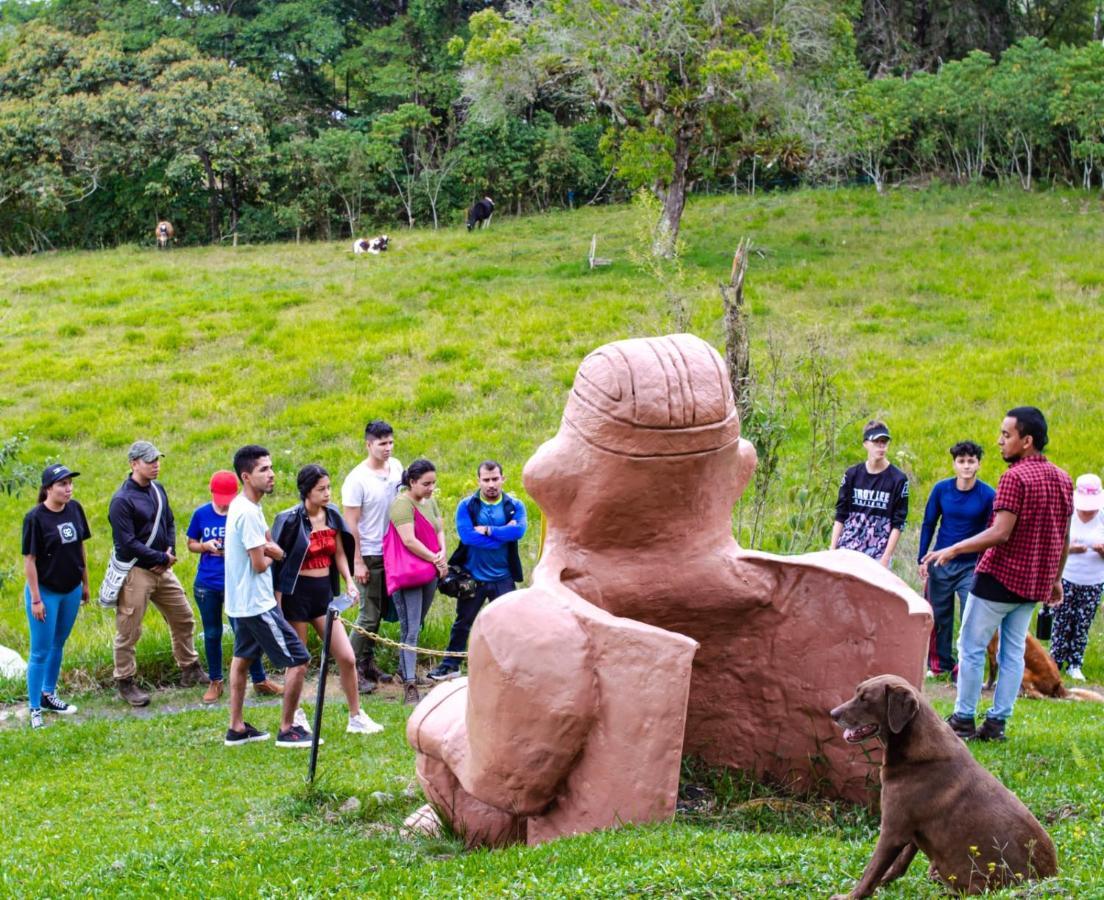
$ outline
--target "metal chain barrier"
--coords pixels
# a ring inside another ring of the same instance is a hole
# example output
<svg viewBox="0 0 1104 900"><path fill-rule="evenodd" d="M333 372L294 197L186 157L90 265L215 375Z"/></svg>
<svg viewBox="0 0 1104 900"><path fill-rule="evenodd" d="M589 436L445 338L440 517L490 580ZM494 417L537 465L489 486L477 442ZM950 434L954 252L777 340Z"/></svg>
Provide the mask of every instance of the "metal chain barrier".
<svg viewBox="0 0 1104 900"><path fill-rule="evenodd" d="M417 653L433 657L443 657L461 659L465 659L469 656L467 652L440 650L418 647L392 640L376 633L371 632L343 617L336 617L349 628L357 632L376 643L386 645L401 650L413 651Z"/></svg>

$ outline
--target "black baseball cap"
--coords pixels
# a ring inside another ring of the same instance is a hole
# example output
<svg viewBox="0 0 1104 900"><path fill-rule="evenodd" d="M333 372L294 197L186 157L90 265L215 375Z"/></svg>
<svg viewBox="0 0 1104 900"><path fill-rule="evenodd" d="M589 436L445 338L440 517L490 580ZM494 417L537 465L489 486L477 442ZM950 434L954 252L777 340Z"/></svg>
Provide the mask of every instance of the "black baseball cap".
<svg viewBox="0 0 1104 900"><path fill-rule="evenodd" d="M53 464L45 468L41 477L41 487L47 487L59 481L69 478L77 477L81 473L72 471L63 464Z"/></svg>
<svg viewBox="0 0 1104 900"><path fill-rule="evenodd" d="M867 428L864 432L863 437L863 441L877 441L882 439L889 440L891 439L888 428L883 425L875 425Z"/></svg>

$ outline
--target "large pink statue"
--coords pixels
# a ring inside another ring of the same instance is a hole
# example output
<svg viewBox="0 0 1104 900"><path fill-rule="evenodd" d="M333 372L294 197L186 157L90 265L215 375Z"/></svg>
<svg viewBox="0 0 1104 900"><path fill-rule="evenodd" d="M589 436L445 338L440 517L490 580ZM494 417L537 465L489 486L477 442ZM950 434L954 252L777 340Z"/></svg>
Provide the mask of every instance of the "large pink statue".
<svg viewBox="0 0 1104 900"><path fill-rule="evenodd" d="M743 439L723 361L708 344L689 334L611 343L589 354L578 370L558 434L539 448L523 470L525 487L544 513L548 533L531 587L497 600L481 612L472 633L468 677L436 688L421 703L408 723L408 738L418 752L418 775L431 803L472 844L532 843L629 821L653 821L673 816L681 754L753 772L791 787L867 801L875 772L860 750L837 737L827 713L841 694L872 674L894 673L919 686L931 620L929 605L898 578L864 555L845 550L784 557L742 550L732 538L731 513L755 468L755 449ZM436 813L425 807L411 819L431 829Z"/></svg>

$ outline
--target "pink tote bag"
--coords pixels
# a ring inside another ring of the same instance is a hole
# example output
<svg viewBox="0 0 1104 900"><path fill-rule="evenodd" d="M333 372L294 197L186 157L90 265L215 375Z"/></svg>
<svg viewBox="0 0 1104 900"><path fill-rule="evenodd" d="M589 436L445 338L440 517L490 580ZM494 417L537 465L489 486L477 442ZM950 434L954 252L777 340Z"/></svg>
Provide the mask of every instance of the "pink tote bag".
<svg viewBox="0 0 1104 900"><path fill-rule="evenodd" d="M383 542L383 560L387 593L392 594L400 589L424 585L433 580L438 575L437 566L414 555L405 545L394 524L390 523ZM432 524L414 507L414 519L415 537L423 543L430 551L437 552L440 548L437 535Z"/></svg>

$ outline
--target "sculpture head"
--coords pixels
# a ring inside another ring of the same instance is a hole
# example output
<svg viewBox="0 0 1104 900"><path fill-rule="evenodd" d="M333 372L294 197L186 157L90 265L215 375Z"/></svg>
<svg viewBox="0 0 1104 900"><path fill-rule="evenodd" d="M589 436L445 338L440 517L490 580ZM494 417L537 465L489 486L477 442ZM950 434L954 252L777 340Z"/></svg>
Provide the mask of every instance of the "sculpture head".
<svg viewBox="0 0 1104 900"><path fill-rule="evenodd" d="M698 531L725 534L731 529L723 526L754 470L755 452L749 443L740 439L740 425L726 368L717 351L693 335L681 334L657 338L624 340L605 345L588 355L579 367L558 434L539 448L523 470L524 486L546 514L550 530L565 529L576 542L592 548L617 542L620 535L636 546L672 534L672 521L694 522ZM632 525L624 520L625 509L632 508Z"/></svg>

